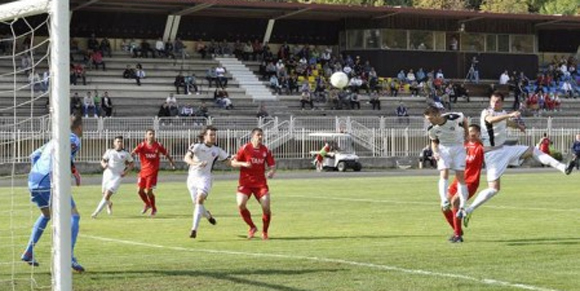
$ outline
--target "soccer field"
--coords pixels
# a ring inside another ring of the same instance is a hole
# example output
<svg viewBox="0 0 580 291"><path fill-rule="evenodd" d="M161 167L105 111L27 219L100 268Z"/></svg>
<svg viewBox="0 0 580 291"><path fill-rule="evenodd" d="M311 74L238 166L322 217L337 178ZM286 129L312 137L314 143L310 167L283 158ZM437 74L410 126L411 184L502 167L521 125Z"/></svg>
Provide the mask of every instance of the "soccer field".
<svg viewBox="0 0 580 291"><path fill-rule="evenodd" d="M159 213L155 218L139 215L142 205L133 184L125 184L113 198L115 212L109 217L104 210L95 221L89 217L100 199L100 186L84 186L74 189L74 196L82 216L76 255L88 272L74 275L74 290L436 290L580 290L580 182L576 171L570 176L554 173L515 173L511 170L502 179L502 192L475 213L466 231L464 244L451 244L446 239L453 233L440 212L437 191L437 172L430 176L384 177L344 177L339 173L325 173L326 178L308 179L275 179L270 181L273 215L269 241L245 239L247 228L238 214L234 196L236 179L216 181L206 205L219 222L214 227L203 219L196 240L188 238L193 206L185 187L185 173L182 182L163 182L163 174L157 192ZM37 249L37 257L42 266L33 269L18 260L39 211L30 203L25 188L17 188L14 198L14 237L10 231L10 218L6 211L0 218L0 246L0 290L14 290L8 281L14 267L17 290L31 290L31 277L41 289L50 289L50 232L46 232ZM255 222L261 227L261 211L254 199L249 204ZM2 203L4 209L11 203L3 188Z"/></svg>

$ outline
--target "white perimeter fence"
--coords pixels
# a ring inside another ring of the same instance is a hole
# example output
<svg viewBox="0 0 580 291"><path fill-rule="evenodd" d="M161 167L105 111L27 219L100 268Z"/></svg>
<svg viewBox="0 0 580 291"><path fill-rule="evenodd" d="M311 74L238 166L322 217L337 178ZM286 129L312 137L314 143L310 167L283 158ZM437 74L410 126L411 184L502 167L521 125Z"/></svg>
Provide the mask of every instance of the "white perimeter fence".
<svg viewBox="0 0 580 291"><path fill-rule="evenodd" d="M180 118L85 118L83 128L82 149L77 157L78 162L98 162L106 149L112 147L113 137L121 135L125 140L125 147L130 150L143 140L145 130L151 128L155 130L157 138L170 152L172 156L180 160L190 144L197 141L197 136L204 125L211 124L218 128L218 144L233 155L242 144L249 141L251 130L256 127L263 128L265 135L265 143L270 147L277 158L284 159L303 159L310 158L310 152L320 150L325 138L309 136L310 133L321 132L329 133L346 132L352 135L356 152L361 157L398 157L417 156L421 149L427 145L426 126L424 119L420 117L411 117L403 119L387 117L342 117L292 117L283 120L276 118L261 119L250 117ZM50 120L47 116L35 118L0 118L0 163L29 162L28 155L50 138ZM519 144L535 145L546 132L553 141L554 148L566 157L576 134L580 133L580 118L566 118L529 118L525 119L528 128L526 133L510 130L510 139L517 140Z"/></svg>

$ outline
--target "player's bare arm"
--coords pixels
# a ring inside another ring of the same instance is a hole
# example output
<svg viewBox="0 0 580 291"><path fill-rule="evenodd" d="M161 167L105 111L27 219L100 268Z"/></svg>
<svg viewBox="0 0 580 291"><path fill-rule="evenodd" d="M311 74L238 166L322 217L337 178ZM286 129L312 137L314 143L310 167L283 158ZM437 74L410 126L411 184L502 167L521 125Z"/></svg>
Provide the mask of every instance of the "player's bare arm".
<svg viewBox="0 0 580 291"><path fill-rule="evenodd" d="M525 125L519 123L513 120L509 119L506 121L506 125L511 128L518 129L524 133L526 128Z"/></svg>
<svg viewBox="0 0 580 291"><path fill-rule="evenodd" d="M243 167L247 168L251 168L251 162L248 162L238 161L235 157L231 159L230 166L234 168L239 168Z"/></svg>
<svg viewBox="0 0 580 291"><path fill-rule="evenodd" d="M276 170L276 166L274 165L272 166L270 166L267 172L267 178L271 179L272 178L274 177Z"/></svg>
<svg viewBox="0 0 580 291"><path fill-rule="evenodd" d="M132 171L134 167L134 162L127 162L129 161L125 162L126 166L124 170L121 175L121 177L125 177L128 173Z"/></svg>
<svg viewBox="0 0 580 291"><path fill-rule="evenodd" d="M165 154L166 159L167 158L171 165L173 170L177 169L176 168L176 165L169 153Z"/></svg>
<svg viewBox="0 0 580 291"><path fill-rule="evenodd" d="M104 170L105 169L108 167L108 160L106 159L102 159L101 162L101 166Z"/></svg>
<svg viewBox="0 0 580 291"><path fill-rule="evenodd" d="M519 118L521 115L522 114L518 111L513 111L513 112L506 114L505 114L494 116L493 117L490 111L485 118L485 121L492 124L502 121L507 119L509 121L510 118Z"/></svg>
<svg viewBox="0 0 580 291"><path fill-rule="evenodd" d="M464 117L463 121L464 135L464 140L466 143L469 139L469 130L468 121L467 117Z"/></svg>
<svg viewBox="0 0 580 291"><path fill-rule="evenodd" d="M440 156L439 155L439 141L437 140L431 140L431 148L433 153L433 157L437 160L439 160Z"/></svg>

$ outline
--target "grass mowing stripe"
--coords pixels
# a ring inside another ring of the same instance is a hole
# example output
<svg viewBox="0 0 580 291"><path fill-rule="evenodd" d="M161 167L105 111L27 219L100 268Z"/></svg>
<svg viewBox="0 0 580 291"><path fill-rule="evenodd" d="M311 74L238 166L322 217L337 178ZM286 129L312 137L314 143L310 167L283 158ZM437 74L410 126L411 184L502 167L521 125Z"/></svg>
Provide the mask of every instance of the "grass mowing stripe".
<svg viewBox="0 0 580 291"><path fill-rule="evenodd" d="M285 195L285 197L302 198L312 199L327 200L347 201L352 202L367 202L376 203L399 204L404 204L427 205L436 205L436 202L411 201L391 200L379 200L375 199L353 198L322 197L318 196L296 195ZM482 208L497 209L521 210L524 211L537 211L560 212L567 212L580 213L580 209L569 209L547 208L527 207L507 206L499 205L487 206L483 205Z"/></svg>
<svg viewBox="0 0 580 291"><path fill-rule="evenodd" d="M481 279L469 276L456 274L435 272L417 269L409 269L392 266L383 265L336 259L317 257L285 255L279 254L256 253L248 252L202 249L195 249L180 247L175 247L125 240L110 238L87 235L79 235L82 237L108 242L153 248L174 250L180 251L221 254L241 256L278 258L298 260L305 260L318 262L333 263L384 270L419 275L459 279L480 283L486 285L494 285L521 289L525 290L542 291L557 291L559 290L517 283L513 283L499 280L485 278Z"/></svg>

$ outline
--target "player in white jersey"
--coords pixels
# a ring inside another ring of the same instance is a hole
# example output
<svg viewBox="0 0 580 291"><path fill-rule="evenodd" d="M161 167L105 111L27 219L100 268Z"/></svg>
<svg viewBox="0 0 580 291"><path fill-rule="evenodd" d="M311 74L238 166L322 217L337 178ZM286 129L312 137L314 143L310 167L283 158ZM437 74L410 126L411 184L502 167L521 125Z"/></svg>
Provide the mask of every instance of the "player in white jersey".
<svg viewBox="0 0 580 291"><path fill-rule="evenodd" d="M441 199L441 206L444 211L451 207L447 197L448 179L450 169L454 170L458 183L458 190L460 201L460 209L464 207L468 194L468 190L465 182L464 175L466 160L466 152L464 144L468 136L468 124L467 120L462 113L456 112L441 114L439 108L431 106L424 111L424 115L427 121L431 124L427 130L434 156L437 161L437 167L440 172L440 177L438 185L439 194Z"/></svg>
<svg viewBox="0 0 580 291"><path fill-rule="evenodd" d="M508 113L502 109L504 96L499 92L494 92L490 98L490 107L482 111L481 118L482 140L485 150L485 161L487 173L488 188L479 192L472 204L463 211L458 213L458 216L464 217L464 225L468 222L470 214L478 207L490 199L500 191L500 179L503 174L509 165L519 165L522 160L531 157L543 164L548 165L564 173L566 168L565 164L559 162L550 156L540 151L533 146L515 145L505 145L507 134L507 127L515 128L525 132L525 125L517 120L521 120L519 111Z"/></svg>
<svg viewBox="0 0 580 291"><path fill-rule="evenodd" d="M212 170L216 161L222 161L231 166L230 155L219 147L215 145L217 128L210 126L206 126L198 137L200 142L192 144L184 157L184 161L189 165L189 170L187 182L187 186L190 192L191 198L194 204L193 221L193 225L190 234L190 238L196 238L199 222L202 216L206 217L211 224L215 225L216 221L209 211L205 209L204 202L209 194L212 186Z"/></svg>
<svg viewBox="0 0 580 291"><path fill-rule="evenodd" d="M112 208L113 204L110 200L111 196L117 191L123 178L133 169L134 164L131 154L124 149L123 138L121 135L114 138L114 149L108 149L104 154L101 161L101 165L104 169L102 183L102 191L103 197L91 217L95 219L105 206L107 206L107 212L110 216L112 213Z"/></svg>

